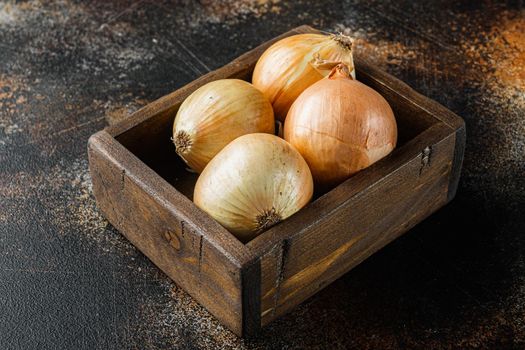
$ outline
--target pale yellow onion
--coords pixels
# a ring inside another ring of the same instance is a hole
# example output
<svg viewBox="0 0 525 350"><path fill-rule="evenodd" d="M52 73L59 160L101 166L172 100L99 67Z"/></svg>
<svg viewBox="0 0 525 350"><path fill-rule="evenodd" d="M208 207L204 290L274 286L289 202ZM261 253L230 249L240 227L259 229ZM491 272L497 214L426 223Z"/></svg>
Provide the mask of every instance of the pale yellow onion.
<svg viewBox="0 0 525 350"><path fill-rule="evenodd" d="M333 67L339 63L344 63L349 67L351 74L355 78L351 38L342 34L331 35L315 34L310 33L294 35L280 40L265 51L258 61L253 72L252 82L269 100L273 105L276 118L283 121L290 107L295 100L306 88L328 75Z"/></svg>
<svg viewBox="0 0 525 350"><path fill-rule="evenodd" d="M209 161L224 147L239 136L250 133L274 133L275 125L273 111L271 105L261 92L248 82L236 79L223 79L208 83L195 91L182 103L175 118L173 128L173 140L177 152L186 163L195 171L201 172Z"/></svg>
<svg viewBox="0 0 525 350"><path fill-rule="evenodd" d="M194 203L206 212L241 240L245 242L255 237L263 230L292 215L309 202L313 193L313 180L307 164L297 151L281 138L268 134L257 133L241 136L227 146L212 159L199 177L194 190Z"/></svg>
<svg viewBox="0 0 525 350"><path fill-rule="evenodd" d="M352 79L344 64L335 67L330 75L306 89L293 104L286 118L284 129L284 138L298 150L310 166L315 183L322 189L327 189L340 183L353 174L384 157L394 149L397 139L397 126L393 112L387 101L376 91L360 82Z"/></svg>

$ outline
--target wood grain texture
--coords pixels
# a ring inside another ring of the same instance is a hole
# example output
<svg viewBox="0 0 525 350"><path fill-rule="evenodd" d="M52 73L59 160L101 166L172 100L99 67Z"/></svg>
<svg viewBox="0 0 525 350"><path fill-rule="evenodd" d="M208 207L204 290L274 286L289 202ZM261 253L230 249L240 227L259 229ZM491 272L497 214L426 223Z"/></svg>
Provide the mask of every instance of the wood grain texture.
<svg viewBox="0 0 525 350"><path fill-rule="evenodd" d="M196 175L187 172L183 163L176 156L170 140L172 120L184 98L208 81L226 78L248 79L259 56L275 39L245 54L231 63L208 74L143 108L128 119L93 136L89 143L90 162L95 194L102 210L112 223L167 274L238 335L251 335L276 318L286 313L428 216L451 199L451 188L457 181L463 152L461 132L463 126L461 119L438 104L417 93L405 84L369 64L356 60L358 77L385 97L394 110L399 130L398 147L388 156L317 199L293 216L244 245L191 202ZM277 38L303 32L316 32L311 27L302 26Z"/></svg>
<svg viewBox="0 0 525 350"><path fill-rule="evenodd" d="M260 258L256 257L252 262L245 264L241 270L242 315L242 336L255 336L260 330L262 326L261 317L261 297L261 267Z"/></svg>
<svg viewBox="0 0 525 350"><path fill-rule="evenodd" d="M455 147L452 167L450 175L450 179L448 191L447 200L450 201L455 197L459 183L461 171L463 163L465 149L466 143L466 128L463 122L459 121L455 134Z"/></svg>
<svg viewBox="0 0 525 350"><path fill-rule="evenodd" d="M145 166L103 130L91 138L88 146L94 193L100 208L113 225L170 277L235 332L241 335L243 330L242 320L241 267L245 258L242 244L236 242L222 227L204 215L195 215L202 217L202 221L195 217L193 205L188 199L169 188L171 187ZM228 235L226 240L222 237L225 233Z"/></svg>
<svg viewBox="0 0 525 350"><path fill-rule="evenodd" d="M333 281L446 203L447 199L448 177L451 167L451 161L454 150L454 138L447 128L436 126L429 131L445 138L427 144L432 150L431 162L423 164L423 147L417 155L390 174L367 186L366 191L359 191L355 195L347 197L340 205L327 211L322 209L327 203L321 198L303 213L280 228L280 236L285 232L290 233L282 238L282 242L268 248L262 262L262 304L267 308L262 310L263 325L286 312ZM307 214L315 218L307 228L298 224L307 220ZM284 246L281 253L274 252ZM346 184L352 186L351 181Z"/></svg>
<svg viewBox="0 0 525 350"><path fill-rule="evenodd" d="M413 112L409 117L417 126L422 127L426 126L429 118L420 118L425 115L433 119L434 122L439 121L444 123L452 129L455 134L455 140L456 144L455 149L453 167L450 176L450 181L448 193L448 201L452 200L455 196L460 176L466 141L466 133L464 120L437 102L418 93L403 82L367 63L366 57L356 57L356 69L361 73L358 78L381 93L384 97L394 93L397 97L389 100L395 112L397 118L405 116L407 111L415 111L419 118L413 118ZM405 137L406 130L400 129L400 138ZM398 106L402 101L402 114Z"/></svg>

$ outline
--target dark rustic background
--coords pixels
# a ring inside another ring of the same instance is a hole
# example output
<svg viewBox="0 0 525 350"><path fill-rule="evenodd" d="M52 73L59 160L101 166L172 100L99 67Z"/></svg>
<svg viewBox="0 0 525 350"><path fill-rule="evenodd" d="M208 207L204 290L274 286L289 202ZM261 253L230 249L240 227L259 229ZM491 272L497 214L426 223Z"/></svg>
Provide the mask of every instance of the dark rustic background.
<svg viewBox="0 0 525 350"><path fill-rule="evenodd" d="M354 348L358 349L525 348L525 9L523 1L336 1L155 1L34 1L24 2L0 2L0 349L195 349ZM89 135L155 99L175 89L270 38L303 23L331 31L345 31L356 37L355 50L429 97L434 98L467 120L467 145L463 174L456 200L289 314L271 325L256 339L239 340L174 284L105 221L92 197L86 150Z"/></svg>

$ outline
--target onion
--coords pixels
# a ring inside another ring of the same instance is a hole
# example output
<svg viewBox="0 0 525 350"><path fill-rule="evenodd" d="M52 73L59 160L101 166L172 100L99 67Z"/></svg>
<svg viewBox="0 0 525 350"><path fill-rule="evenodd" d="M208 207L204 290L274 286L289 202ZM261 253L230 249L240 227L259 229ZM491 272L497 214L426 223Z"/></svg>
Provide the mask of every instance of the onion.
<svg viewBox="0 0 525 350"><path fill-rule="evenodd" d="M265 133L273 133L275 127L272 106L262 93L246 81L235 79L224 79L211 82L194 91L181 105L176 116L173 127L173 141L176 147L176 151L187 164L195 171L201 172L209 161L223 148L229 143L241 135L260 132Z"/></svg>
<svg viewBox="0 0 525 350"><path fill-rule="evenodd" d="M282 39L268 48L258 60L253 73L252 82L268 99L273 105L276 118L283 121L290 107L295 100L306 88L328 75L333 67L339 63L343 63L347 65L355 78L352 50L352 39L342 34L333 35L313 34L299 34Z"/></svg>
<svg viewBox="0 0 525 350"><path fill-rule="evenodd" d="M351 78L348 69L343 65L337 65L328 77L314 84L304 91L292 106L287 116L284 127L284 138L294 146L305 159L311 170L316 185L325 190L338 184L353 174L379 160L391 152L395 146L397 138L397 127L393 112L387 101L375 90Z"/></svg>
<svg viewBox="0 0 525 350"><path fill-rule="evenodd" d="M309 202L313 193L313 180L308 166L300 154L284 140L274 135L258 133L241 136L228 145L211 160L197 180L194 192L194 203L234 234L242 241L248 241L264 230L292 215Z"/></svg>

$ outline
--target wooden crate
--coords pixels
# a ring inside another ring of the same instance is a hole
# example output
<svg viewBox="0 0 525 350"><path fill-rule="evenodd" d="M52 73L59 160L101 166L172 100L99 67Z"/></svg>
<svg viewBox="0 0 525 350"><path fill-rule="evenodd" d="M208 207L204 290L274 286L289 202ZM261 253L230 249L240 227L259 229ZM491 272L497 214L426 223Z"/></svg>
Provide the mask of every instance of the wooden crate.
<svg viewBox="0 0 525 350"><path fill-rule="evenodd" d="M234 78L250 80L255 63L264 50L277 40L289 35L316 31L308 26L301 26L252 50L219 69L148 105L120 123L95 134L89 140L88 149L94 194L101 210L111 223L173 280L238 335L252 334L317 292L454 198L460 173L465 141L465 129L463 120L439 104L419 94L403 83L366 62L366 58L356 57L357 78L383 95L393 108L398 123L399 135L398 146L391 154L315 200L296 214L246 244L242 243L223 227L192 203L192 194L197 175L185 171L185 165L177 156L170 140L174 116L183 100L201 85L217 79Z"/></svg>

